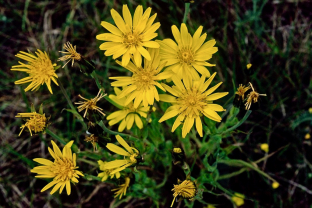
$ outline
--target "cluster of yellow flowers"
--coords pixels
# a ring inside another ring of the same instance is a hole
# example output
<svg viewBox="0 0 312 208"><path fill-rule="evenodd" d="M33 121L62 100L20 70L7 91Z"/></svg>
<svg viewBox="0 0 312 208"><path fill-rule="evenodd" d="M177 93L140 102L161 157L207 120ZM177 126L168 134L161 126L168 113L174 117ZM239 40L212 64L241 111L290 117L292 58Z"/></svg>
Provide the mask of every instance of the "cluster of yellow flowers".
<svg viewBox="0 0 312 208"><path fill-rule="evenodd" d="M132 76L108 77L114 81L110 84L114 89L115 94L111 94L107 97L121 109L106 116L110 126L119 123L118 131L130 130L134 124L140 129L144 128L144 123L149 122L148 114L155 110L154 104L161 101L172 104L158 121L162 122L172 118L176 118L171 130L173 132L182 124L182 137L185 138L194 125L200 137L204 136L202 118L206 117L219 123L222 119L218 113L226 110L221 106L213 102L225 96L229 92L215 92L223 82L210 86L217 73L210 73L207 67L216 66L208 62L218 50L215 40L206 41L207 35L200 25L193 35L189 32L186 24L182 23L179 30L174 24L171 28L174 39L152 40L158 35L156 32L161 23L154 23L157 14L151 15L151 8L147 8L144 12L142 6L138 6L132 16L127 5L123 5L122 16L112 8L111 13L115 25L104 21L100 23L108 32L95 36L99 40L104 41L99 48L105 51L105 56L113 56L117 63L129 71ZM72 154L71 148L73 140L66 144L62 152L58 148L52 140L53 149L48 149L55 162L40 158L33 159L44 166L36 167L30 171L40 174L37 177L54 179L41 190L43 191L55 185L50 194L60 189L60 194L66 185L67 194L71 193L70 182L78 183L78 175L83 176L76 165L76 153ZM45 83L52 95L51 80L57 85L56 65L52 63L47 54L38 49L37 56L24 52L19 52L16 56L28 62L28 64L20 63L10 69L28 73L29 77L16 81L15 84L31 83L24 91L35 90ZM107 162L98 161L99 167L102 172L98 174L102 181L115 177L120 178L122 170L135 165L142 159L138 150L129 146L121 136L117 135L116 139L123 148L111 143L106 144L107 149L124 157L124 159ZM44 131L47 120L44 113L31 113L20 113L17 117L28 117L26 124L22 126L22 130L26 127L35 133ZM94 99L87 99L79 95L83 101L77 102L79 112L84 111L83 117L96 111L105 116L103 109L97 106L97 102L106 95L101 89ZM185 198L193 198L196 193L195 183L188 179L174 186L174 200L178 196ZM58 60L67 62L81 61L85 58L78 53L75 48L69 42L64 45L65 55ZM130 183L130 178L126 176L125 182L116 189L115 197L125 195ZM257 102L259 95L249 84L253 91L247 96L246 109L249 109L252 102ZM244 101L244 94L250 87L240 86L237 93ZM92 143L95 150L98 137L93 134L85 139Z"/></svg>

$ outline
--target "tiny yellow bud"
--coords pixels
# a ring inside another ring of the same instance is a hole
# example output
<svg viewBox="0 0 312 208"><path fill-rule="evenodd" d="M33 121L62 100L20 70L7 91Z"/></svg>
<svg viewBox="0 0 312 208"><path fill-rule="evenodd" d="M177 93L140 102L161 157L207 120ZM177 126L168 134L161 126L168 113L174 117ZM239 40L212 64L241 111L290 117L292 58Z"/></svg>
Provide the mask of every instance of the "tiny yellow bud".
<svg viewBox="0 0 312 208"><path fill-rule="evenodd" d="M150 119L149 117L148 123L151 123L152 121L151 117Z"/></svg>
<svg viewBox="0 0 312 208"><path fill-rule="evenodd" d="M174 148L173 151L175 153L181 153L183 151L179 148Z"/></svg>
<svg viewBox="0 0 312 208"><path fill-rule="evenodd" d="M264 143L260 145L261 150L262 150L267 153L269 152L269 145L266 143Z"/></svg>
<svg viewBox="0 0 312 208"><path fill-rule="evenodd" d="M308 133L307 133L304 138L306 139L310 139L311 137L312 136Z"/></svg>
<svg viewBox="0 0 312 208"><path fill-rule="evenodd" d="M234 193L234 197L233 195L231 199L232 199L232 201L237 205L235 206L239 206L238 207L244 204L244 198L245 196L241 194L237 193Z"/></svg>
<svg viewBox="0 0 312 208"><path fill-rule="evenodd" d="M310 109L309 107L309 111L308 109L309 113L311 113L312 115L312 107Z"/></svg>
<svg viewBox="0 0 312 208"><path fill-rule="evenodd" d="M279 183L275 181L275 182L272 183L272 188L275 189L279 187Z"/></svg>
<svg viewBox="0 0 312 208"><path fill-rule="evenodd" d="M247 69L250 69L252 65L253 64L248 63L250 64L247 64L246 68L247 66Z"/></svg>

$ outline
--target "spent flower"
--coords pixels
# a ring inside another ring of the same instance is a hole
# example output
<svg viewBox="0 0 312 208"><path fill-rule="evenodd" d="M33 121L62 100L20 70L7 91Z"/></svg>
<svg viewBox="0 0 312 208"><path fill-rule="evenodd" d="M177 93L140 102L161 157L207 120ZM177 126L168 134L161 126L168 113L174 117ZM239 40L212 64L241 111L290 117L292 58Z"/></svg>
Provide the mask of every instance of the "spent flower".
<svg viewBox="0 0 312 208"><path fill-rule="evenodd" d="M104 116L106 115L102 112L103 109L97 106L96 107L97 102L105 96L107 95L100 91L99 89L99 91L96 97L90 100L85 98L80 95L78 95L81 99L86 100L74 103L81 106L78 106L78 111L80 112L84 110L85 110L83 117L85 118L86 114L88 110L94 111L98 111L100 113Z"/></svg>
<svg viewBox="0 0 312 208"><path fill-rule="evenodd" d="M123 5L122 13L123 17L119 16L121 15L113 9L111 9L111 14L116 26L104 21L101 22L101 25L110 32L97 35L95 39L106 41L108 41L100 45L100 50L105 50L105 56L109 56L113 55L113 59L117 59L118 57L122 56L122 65L127 66L129 62L131 57L133 57L137 66L141 66L142 59L141 55L148 60L152 60L150 54L145 48L159 48L159 44L151 39L155 38L158 34L154 32L161 26L159 22L153 24L157 14L150 17L151 11L150 6L143 14L143 8L140 4L136 9L133 18L129 10L127 5Z"/></svg>
<svg viewBox="0 0 312 208"><path fill-rule="evenodd" d="M39 89L40 85L46 84L47 87L51 94L53 94L51 86L51 79L57 86L58 84L56 79L58 78L58 77L55 72L55 68L56 64L52 64L52 63L47 53L37 49L37 52L35 52L36 56L30 53L29 53L21 51L15 56L26 61L28 61L28 64L23 63L21 62L17 62L21 65L18 65L12 66L11 70L14 71L19 71L28 73L29 76L14 82L16 84L22 84L32 82L25 88L25 92L26 92L30 90L33 91Z"/></svg>
<svg viewBox="0 0 312 208"><path fill-rule="evenodd" d="M175 200L177 196L180 196L184 198L191 199L195 197L196 193L196 186L194 182L190 180L187 179L182 182L181 183L178 179L178 184L173 186L175 187L171 190L175 193L173 194L174 198L172 202L171 207L172 207Z"/></svg>
<svg viewBox="0 0 312 208"><path fill-rule="evenodd" d="M60 61L64 61L69 60L63 65L62 69L63 68L71 61L72 61L72 67L74 63L74 61L80 61L82 57L76 50L76 46L73 47L71 43L69 42L66 43L65 42L63 48L67 51L63 52L65 51L58 51L61 53L65 54L64 56L59 58L58 60Z"/></svg>
<svg viewBox="0 0 312 208"><path fill-rule="evenodd" d="M117 198L119 195L119 199L121 199L122 196L127 194L126 193L126 192L130 184L130 178L128 177L125 178L125 183L120 185L119 186L118 188L110 190L113 191L115 191L114 195L115 194L114 198Z"/></svg>
<svg viewBox="0 0 312 208"><path fill-rule="evenodd" d="M66 185L66 191L69 196L71 192L71 187L70 182L76 183L80 182L76 179L80 176L84 176L81 171L75 170L79 167L76 164L76 155L74 152L72 155L71 147L74 141L71 141L66 144L61 152L57 145L56 145L52 139L51 142L53 147L53 151L49 146L48 149L49 153L50 153L54 160L54 162L43 158L38 158L32 159L36 162L40 163L41 166L34 167L30 172L39 174L35 178L53 178L53 180L44 187L41 191L42 192L54 186L50 194L52 194L59 189L59 193L61 193Z"/></svg>
<svg viewBox="0 0 312 208"><path fill-rule="evenodd" d="M265 94L260 94L255 91L251 83L249 81L250 86L252 89L252 90L247 96L247 100L245 104L246 110L249 110L251 106L252 102L253 103L259 102L258 101L259 96L268 96Z"/></svg>

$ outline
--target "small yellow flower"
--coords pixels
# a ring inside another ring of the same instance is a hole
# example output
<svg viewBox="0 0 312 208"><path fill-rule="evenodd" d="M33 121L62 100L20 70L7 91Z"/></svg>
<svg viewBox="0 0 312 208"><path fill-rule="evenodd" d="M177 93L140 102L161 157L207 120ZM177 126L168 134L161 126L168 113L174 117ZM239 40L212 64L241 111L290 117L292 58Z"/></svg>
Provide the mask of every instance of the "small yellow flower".
<svg viewBox="0 0 312 208"><path fill-rule="evenodd" d="M32 111L31 113L19 113L14 117L27 118L26 123L21 126L20 128L22 129L19 134L19 137L26 126L29 130L32 137L32 131L34 131L36 133L44 131L47 125L48 119L42 111L42 105L40 106L39 113L36 112L33 105L31 105Z"/></svg>
<svg viewBox="0 0 312 208"><path fill-rule="evenodd" d="M137 159L136 159L139 155L139 151L135 148L129 146L121 136L117 135L116 134L116 138L120 145L121 144L124 148L128 151L126 151L122 148L112 143L108 143L106 146L109 150L120 155L123 155L125 159L120 160L116 160L108 162L107 162L103 168L104 170L108 170L115 169L111 171L110 174L114 174L123 170L128 167L137 163Z"/></svg>
<svg viewBox="0 0 312 208"><path fill-rule="evenodd" d="M247 100L245 104L246 108L246 110L249 110L252 103L256 103L258 100L259 96L268 96L265 94L260 94L255 91L251 83L249 82L251 89L252 87L252 92L250 92L247 96Z"/></svg>
<svg viewBox="0 0 312 208"><path fill-rule="evenodd" d="M37 56L21 51L15 56L29 62L26 64L19 62L20 65L18 65L12 66L12 71L18 71L25 72L29 74L29 76L14 82L16 84L22 84L26 83L31 82L25 89L25 93L26 92L30 90L33 91L39 89L40 85L46 84L51 94L53 94L51 86L51 79L57 86L58 84L56 78L58 78L57 74L56 76L54 65L55 67L57 65L52 63L46 52L42 52L42 51L38 49L35 53Z"/></svg>
<svg viewBox="0 0 312 208"><path fill-rule="evenodd" d="M159 44L151 39L155 38L158 34L154 32L160 27L160 22L153 24L157 14L150 17L151 11L150 6L143 14L143 8L140 4L136 9L133 18L129 10L127 5L123 5L123 18L113 9L111 9L111 14L116 26L104 21L101 22L101 25L111 33L105 33L97 35L96 39L105 41L109 41L100 45L100 50L106 50L105 56L109 56L113 55L113 60L121 56L122 56L122 66L127 66L129 62L131 57L133 57L137 66L141 66L142 59L141 55L148 60L152 60L150 54L144 47L149 48L159 48Z"/></svg>
<svg viewBox="0 0 312 208"><path fill-rule="evenodd" d="M275 182L272 183L272 187L273 189L277 189L279 187L279 183L275 181Z"/></svg>
<svg viewBox="0 0 312 208"><path fill-rule="evenodd" d="M36 158L32 160L39 163L43 166L38 166L31 169L31 173L37 173L36 178L53 178L53 181L47 184L41 191L42 192L54 186L54 187L50 193L51 195L59 189L61 190L59 192L60 194L66 185L66 191L69 196L71 192L71 187L70 182L77 183L79 176L84 176L81 171L75 170L79 167L76 164L76 155L74 152L72 155L71 147L74 141L71 141L66 144L61 152L57 145L51 140L53 146L53 150L48 146L48 150L53 158L54 158L54 162L43 158Z"/></svg>
<svg viewBox="0 0 312 208"><path fill-rule="evenodd" d="M310 108L308 109L309 113L311 113L312 115L312 108Z"/></svg>
<svg viewBox="0 0 312 208"><path fill-rule="evenodd" d="M126 195L127 188L129 187L130 182L130 178L128 177L125 178L125 183L121 185L119 185L119 187L115 189L110 190L113 191L117 191L113 194L115 194L114 198L118 197L118 195L120 200L122 196L125 195Z"/></svg>
<svg viewBox="0 0 312 208"><path fill-rule="evenodd" d="M245 93L251 88L249 86L245 87L244 85L240 84L239 83L239 87L235 93L236 94L240 97L238 99L242 98L243 101L244 99Z"/></svg>
<svg viewBox="0 0 312 208"><path fill-rule="evenodd" d="M201 34L203 29L202 25L198 28L192 37L184 23L182 23L179 32L179 29L174 25L171 27L174 38L176 42L171 39L165 39L162 41L158 41L160 45L160 51L161 61L165 62L168 67L165 71L171 72L173 76L176 76L181 79L185 82L189 82L192 80L190 79L197 80L200 78L198 73L205 77L210 77L210 73L206 67L207 66L215 66L215 64L211 64L206 61L212 58L212 55L218 51L218 48L213 46L217 43L214 39L210 40L205 43L204 42L207 36L205 32L202 36Z"/></svg>
<svg viewBox="0 0 312 208"><path fill-rule="evenodd" d="M246 68L247 66L247 69L250 69L252 65L253 64L248 63L250 64L247 64Z"/></svg>
<svg viewBox="0 0 312 208"><path fill-rule="evenodd" d="M217 122L221 122L221 117L216 113L226 110L221 106L213 103L213 101L223 97L228 94L228 92L216 93L212 93L223 83L221 82L214 86L209 89L208 88L216 74L215 72L205 83L205 76L203 76L198 80L190 83L182 81L178 78L176 76L172 77L172 80L175 85L173 87L163 84L164 88L174 96L163 94L160 95L160 100L166 102L172 103L172 106L167 109L164 115L160 118L159 122L162 122L176 116L178 116L175 121L172 128L173 133L179 125L183 124L182 131L182 137L184 138L188 134L195 123L197 131L202 138L203 134L201 118L203 115L212 120Z"/></svg>
<svg viewBox="0 0 312 208"><path fill-rule="evenodd" d="M172 207L175 200L177 196L182 196L184 198L192 199L196 194L196 188L195 183L190 180L185 180L181 183L180 184L178 180L179 185L174 185L174 188L171 190L175 193L173 194L174 198L172 202L171 207Z"/></svg>
<svg viewBox="0 0 312 208"><path fill-rule="evenodd" d="M266 143L264 143L260 145L261 150L262 150L267 153L269 152L269 145Z"/></svg>
<svg viewBox="0 0 312 208"><path fill-rule="evenodd" d="M311 137L312 136L308 133L307 133L304 138L306 139L310 139Z"/></svg>
<svg viewBox="0 0 312 208"><path fill-rule="evenodd" d="M102 178L101 180L102 182L107 180L107 179L110 175L111 180L114 176L118 179L120 176L120 172L117 172L113 174L110 173L115 170L113 169L109 169L111 170L105 169L104 168L106 163L107 165L107 162L102 162L104 161L100 160L98 162L100 170L104 171L100 173L99 172L98 177Z"/></svg>
<svg viewBox="0 0 312 208"><path fill-rule="evenodd" d="M243 205L244 204L244 200L245 196L239 193L234 193L234 196L232 196L232 201L237 205L235 206L239 206L238 207Z"/></svg>
<svg viewBox="0 0 312 208"><path fill-rule="evenodd" d="M75 60L78 61L80 61L82 57L81 56L76 50L76 46L73 47L71 43L70 42L66 42L68 43L65 43L63 47L67 52L61 51L58 52L65 54L64 56L59 58L58 61L64 61L69 60L63 65L62 69L63 68L71 61L72 61L72 67L73 65Z"/></svg>
<svg viewBox="0 0 312 208"><path fill-rule="evenodd" d="M80 105L79 107L78 105L78 111L80 112L84 110L85 110L83 117L85 117L88 110L97 111L103 115L104 117L105 115L102 111L103 109L97 106L96 105L96 104L99 100L105 96L107 95L103 93L101 93L101 91L100 89L96 97L90 100L85 98L80 95L78 95L81 99L86 100L74 103Z"/></svg>
<svg viewBox="0 0 312 208"><path fill-rule="evenodd" d="M85 141L87 142L91 142L92 145L95 152L97 149L97 147L98 137L97 137L93 134L89 135L91 136L86 136Z"/></svg>
<svg viewBox="0 0 312 208"><path fill-rule="evenodd" d="M143 103L144 107L154 104L154 100L159 101L159 95L157 89L158 88L165 92L166 90L157 82L171 77L172 75L167 72L161 72L165 64L160 64L159 49L148 49L148 51L151 55L151 60L144 59L144 67L140 66L138 67L131 62L125 67L127 69L133 73L131 77L109 77L109 79L113 79L118 80L111 83L112 86L117 87L124 87L123 91L118 96L118 98L122 98L128 96L124 105L128 105L131 101L134 101L134 108L138 107L140 103ZM118 60L117 63L121 65L121 64Z"/></svg>
<svg viewBox="0 0 312 208"><path fill-rule="evenodd" d="M176 153L181 153L182 152L181 148L173 148L173 152Z"/></svg>
<svg viewBox="0 0 312 208"><path fill-rule="evenodd" d="M107 120L109 120L109 125L111 126L121 122L118 128L118 131L121 132L126 128L129 130L131 129L134 123L139 129L143 129L143 125L142 118L147 118L147 114L150 109L150 107L144 107L141 103L136 109L132 101L129 104L125 105L127 98L128 97L118 98L122 91L118 88L114 88L116 95L109 95L109 98L119 105L123 107L123 109L114 112L107 116Z"/></svg>

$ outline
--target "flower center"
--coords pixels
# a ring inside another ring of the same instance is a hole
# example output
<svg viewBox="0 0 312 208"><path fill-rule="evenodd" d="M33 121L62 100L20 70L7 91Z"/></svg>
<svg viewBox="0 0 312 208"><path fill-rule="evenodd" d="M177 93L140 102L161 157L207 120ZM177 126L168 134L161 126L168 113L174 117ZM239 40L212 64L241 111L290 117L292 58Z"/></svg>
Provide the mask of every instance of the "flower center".
<svg viewBox="0 0 312 208"><path fill-rule="evenodd" d="M72 161L67 158L59 158L57 159L56 159L53 165L52 165L50 170L55 174L55 180L65 181L69 180L73 177L76 167L74 167L74 165Z"/></svg>
<svg viewBox="0 0 312 208"><path fill-rule="evenodd" d="M141 36L134 32L129 32L129 33L123 36L123 43L127 46L125 47L138 46L139 43L143 41L140 40L142 40Z"/></svg>
<svg viewBox="0 0 312 208"><path fill-rule="evenodd" d="M203 109L206 104L205 97L204 95L197 91L199 90L195 89L192 89L184 92L183 91L183 96L177 99L180 104L180 109L181 113L190 117L195 117L199 116L199 114L203 112Z"/></svg>
<svg viewBox="0 0 312 208"><path fill-rule="evenodd" d="M134 82L137 86L137 90L142 90L149 89L153 82L154 75L151 71L143 69L140 69L138 72L133 75Z"/></svg>
<svg viewBox="0 0 312 208"><path fill-rule="evenodd" d="M35 132L35 133L43 131L44 127L45 129L46 124L46 120L47 120L45 116L46 115L35 114L34 117L30 118L25 124L26 128L27 127L31 130Z"/></svg>
<svg viewBox="0 0 312 208"><path fill-rule="evenodd" d="M194 55L193 51L189 48L183 48L179 50L178 53L178 57L182 63L189 65L194 61Z"/></svg>

